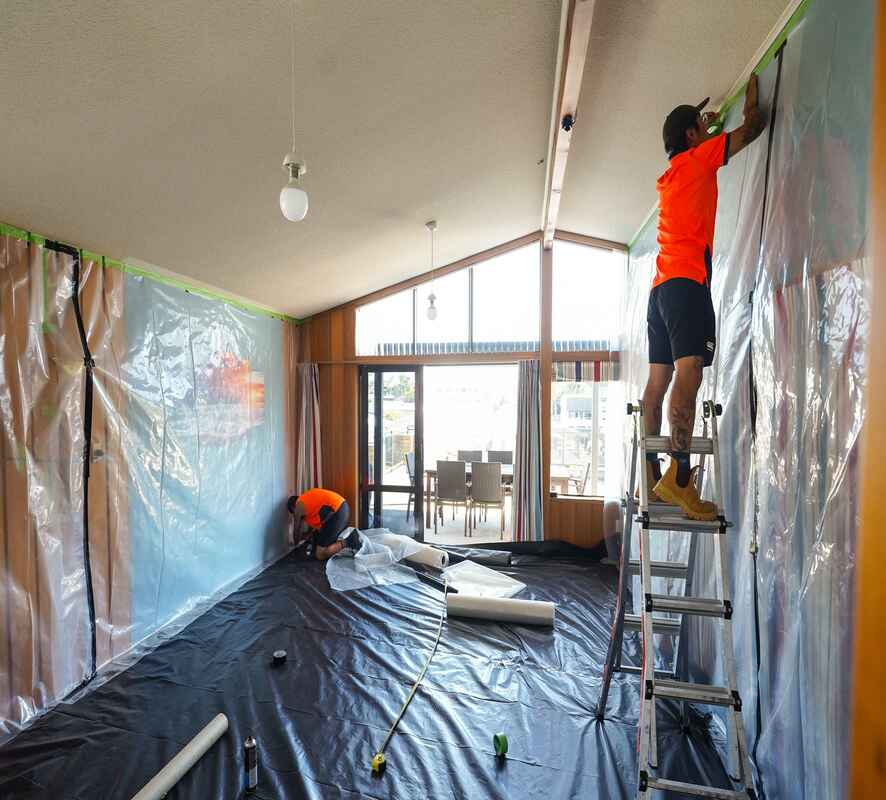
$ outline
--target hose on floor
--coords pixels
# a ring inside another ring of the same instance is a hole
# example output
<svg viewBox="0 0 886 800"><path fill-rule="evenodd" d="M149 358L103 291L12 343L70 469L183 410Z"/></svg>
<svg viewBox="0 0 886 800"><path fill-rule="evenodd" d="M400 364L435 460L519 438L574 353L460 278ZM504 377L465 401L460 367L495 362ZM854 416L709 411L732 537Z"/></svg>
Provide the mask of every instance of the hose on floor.
<svg viewBox="0 0 886 800"><path fill-rule="evenodd" d="M381 746L371 760L371 766L373 774L378 774L383 770L386 763L384 753L399 724L403 717L425 675L439 644L442 634L443 623L446 617L446 600L448 589L448 579L443 577L443 586L442 605L438 627L434 641L427 659L386 736Z"/></svg>

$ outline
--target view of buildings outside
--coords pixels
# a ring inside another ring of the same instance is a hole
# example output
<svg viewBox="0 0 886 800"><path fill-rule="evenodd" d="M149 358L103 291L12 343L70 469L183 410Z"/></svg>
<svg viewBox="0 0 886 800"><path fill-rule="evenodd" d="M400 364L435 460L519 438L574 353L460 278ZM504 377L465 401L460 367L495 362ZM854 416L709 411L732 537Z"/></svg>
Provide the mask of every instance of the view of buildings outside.
<svg viewBox="0 0 886 800"><path fill-rule="evenodd" d="M565 493L572 495L600 495L604 493L608 383L584 381L580 382L556 382L552 384L551 464L566 466L574 480L568 482Z"/></svg>

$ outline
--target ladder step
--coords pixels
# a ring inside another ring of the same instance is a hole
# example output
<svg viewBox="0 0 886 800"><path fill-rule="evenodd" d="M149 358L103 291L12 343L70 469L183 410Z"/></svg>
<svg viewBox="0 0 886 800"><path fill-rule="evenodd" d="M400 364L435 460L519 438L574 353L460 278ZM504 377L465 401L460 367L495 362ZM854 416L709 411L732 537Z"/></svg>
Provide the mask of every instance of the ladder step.
<svg viewBox="0 0 886 800"><path fill-rule="evenodd" d="M659 577L685 578L688 570L688 565L680 562L654 561L650 561L650 566L652 577ZM639 573L640 569L640 563L638 559L631 559L629 566L630 572Z"/></svg>
<svg viewBox="0 0 886 800"><path fill-rule="evenodd" d="M645 440L645 448L646 452L669 453L671 449L670 437L654 436L647 436ZM710 438L692 437L690 447L690 452L700 454L713 454L713 440Z"/></svg>
<svg viewBox="0 0 886 800"><path fill-rule="evenodd" d="M629 674L642 675L642 667L631 665L617 665L614 670ZM656 680L669 679L673 679L674 677L673 672L655 669Z"/></svg>
<svg viewBox="0 0 886 800"><path fill-rule="evenodd" d="M711 521L693 520L684 516L672 515L657 515L649 514L649 530L704 532L718 534L725 531L731 524L718 519ZM643 516L639 513L634 519L638 522L643 523Z"/></svg>
<svg viewBox="0 0 886 800"><path fill-rule="evenodd" d="M731 603L714 599L654 594L648 595L651 605L647 602L647 611L673 613L725 618L731 618Z"/></svg>
<svg viewBox="0 0 886 800"><path fill-rule="evenodd" d="M653 618L653 633L679 635L681 624L679 620L667 618ZM638 631L642 629L641 615L629 614L624 614L624 624L625 628Z"/></svg>
<svg viewBox="0 0 886 800"><path fill-rule="evenodd" d="M691 683L667 679L655 679L653 694L657 697L664 697L711 705L718 705L732 707L735 703L735 697L727 687Z"/></svg>
<svg viewBox="0 0 886 800"><path fill-rule="evenodd" d="M716 800L748 800L748 791L737 791L705 786L660 778L650 778L647 784L649 788L683 794L712 798Z"/></svg>

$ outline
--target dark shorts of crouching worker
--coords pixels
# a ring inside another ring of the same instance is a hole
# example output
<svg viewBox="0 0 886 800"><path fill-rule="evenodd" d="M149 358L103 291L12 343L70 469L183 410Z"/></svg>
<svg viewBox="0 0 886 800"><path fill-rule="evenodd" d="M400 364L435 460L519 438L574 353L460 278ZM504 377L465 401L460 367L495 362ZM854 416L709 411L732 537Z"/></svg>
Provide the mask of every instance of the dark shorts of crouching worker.
<svg viewBox="0 0 886 800"><path fill-rule="evenodd" d="M669 279L653 288L650 293L647 314L647 321L650 364L673 364L676 360L689 356L702 357L705 368L712 364L716 346L716 320L709 286L687 278L678 277Z"/></svg>
<svg viewBox="0 0 886 800"><path fill-rule="evenodd" d="M326 547L336 542L339 536L348 525L350 511L347 501L343 501L337 510L333 511L330 506L322 506L319 512L321 526L319 530L314 536L314 544Z"/></svg>

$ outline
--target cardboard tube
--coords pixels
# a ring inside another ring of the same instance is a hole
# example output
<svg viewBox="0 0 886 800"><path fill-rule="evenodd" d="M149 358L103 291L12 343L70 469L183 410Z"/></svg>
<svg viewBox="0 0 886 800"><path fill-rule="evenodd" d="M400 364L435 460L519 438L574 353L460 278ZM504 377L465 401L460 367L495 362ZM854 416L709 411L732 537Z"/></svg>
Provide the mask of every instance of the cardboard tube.
<svg viewBox="0 0 886 800"><path fill-rule="evenodd" d="M556 607L555 603L544 601L536 601L507 598L477 597L460 593L447 595L447 614L452 616L491 620L501 622L508 622L537 625L553 626Z"/></svg>
<svg viewBox="0 0 886 800"><path fill-rule="evenodd" d="M228 720L224 714L218 714L195 736L134 796L131 800L158 800L166 796L172 788L203 755L228 729Z"/></svg>
<svg viewBox="0 0 886 800"><path fill-rule="evenodd" d="M442 569L449 565L449 554L445 551L426 545L421 545L422 549L413 554L405 557L406 561L438 569ZM393 548L401 546L401 537L390 534L386 534L381 537L381 543Z"/></svg>

